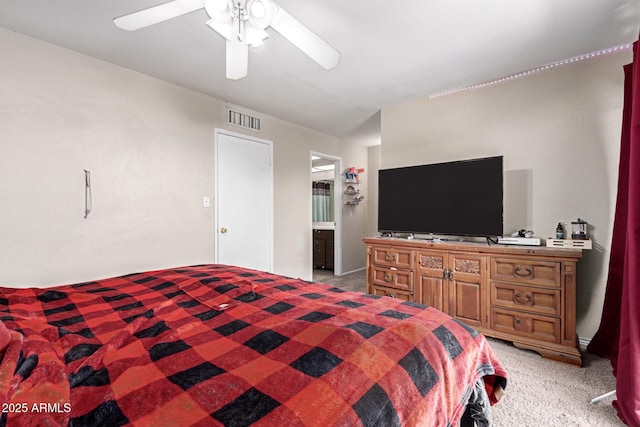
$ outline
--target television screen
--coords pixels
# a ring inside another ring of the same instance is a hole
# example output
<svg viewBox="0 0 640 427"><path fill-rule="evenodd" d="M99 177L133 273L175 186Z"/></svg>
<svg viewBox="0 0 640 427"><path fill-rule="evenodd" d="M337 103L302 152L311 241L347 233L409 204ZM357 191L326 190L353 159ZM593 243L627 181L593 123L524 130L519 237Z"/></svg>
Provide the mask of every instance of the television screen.
<svg viewBox="0 0 640 427"><path fill-rule="evenodd" d="M503 230L503 156L492 157L407 167L379 170L378 231L383 232L414 233L493 237L502 236Z"/></svg>

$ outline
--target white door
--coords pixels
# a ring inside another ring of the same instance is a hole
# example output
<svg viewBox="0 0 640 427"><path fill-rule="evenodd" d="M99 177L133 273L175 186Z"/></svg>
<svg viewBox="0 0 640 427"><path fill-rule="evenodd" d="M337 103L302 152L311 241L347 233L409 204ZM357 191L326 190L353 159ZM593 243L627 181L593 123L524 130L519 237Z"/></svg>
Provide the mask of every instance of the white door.
<svg viewBox="0 0 640 427"><path fill-rule="evenodd" d="M272 142L253 138L231 132L216 129L215 154L215 211L216 241L215 254L217 263L240 266L269 272L273 272L273 185Z"/></svg>

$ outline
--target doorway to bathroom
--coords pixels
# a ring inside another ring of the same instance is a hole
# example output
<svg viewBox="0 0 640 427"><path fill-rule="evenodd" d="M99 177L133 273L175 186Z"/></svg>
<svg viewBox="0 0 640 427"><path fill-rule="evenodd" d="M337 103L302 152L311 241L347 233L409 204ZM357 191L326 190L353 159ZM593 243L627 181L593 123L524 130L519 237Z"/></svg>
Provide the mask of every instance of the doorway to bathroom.
<svg viewBox="0 0 640 427"><path fill-rule="evenodd" d="M322 277L337 275L342 273L341 217L342 207L341 186L340 182L342 167L340 158L326 154L311 152L311 176L310 189L312 201L311 233L312 251L312 268L314 281L322 281Z"/></svg>

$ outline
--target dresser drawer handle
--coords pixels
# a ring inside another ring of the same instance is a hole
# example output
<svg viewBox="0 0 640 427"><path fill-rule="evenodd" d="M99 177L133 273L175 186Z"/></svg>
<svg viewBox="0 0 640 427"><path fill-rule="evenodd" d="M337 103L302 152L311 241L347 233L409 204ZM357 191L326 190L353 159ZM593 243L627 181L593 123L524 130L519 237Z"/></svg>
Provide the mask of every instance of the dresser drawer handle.
<svg viewBox="0 0 640 427"><path fill-rule="evenodd" d="M532 271L530 267L527 267L524 269L525 273L521 273L522 268L519 265L515 267L515 274L521 277L526 277L531 275Z"/></svg>
<svg viewBox="0 0 640 427"><path fill-rule="evenodd" d="M398 257L398 254L386 253L385 258L386 261L391 262L396 262Z"/></svg>
<svg viewBox="0 0 640 427"><path fill-rule="evenodd" d="M387 293L386 297L387 296L391 298L396 298L395 294L391 293Z"/></svg>
<svg viewBox="0 0 640 427"><path fill-rule="evenodd" d="M393 274L385 273L384 277L384 281L387 282L396 282L397 280L397 275Z"/></svg>
<svg viewBox="0 0 640 427"><path fill-rule="evenodd" d="M516 293L515 296L516 303L517 302L521 304L529 304L531 301L531 296L529 293L525 294L525 298L526 300L524 301L520 298L523 296L519 293Z"/></svg>

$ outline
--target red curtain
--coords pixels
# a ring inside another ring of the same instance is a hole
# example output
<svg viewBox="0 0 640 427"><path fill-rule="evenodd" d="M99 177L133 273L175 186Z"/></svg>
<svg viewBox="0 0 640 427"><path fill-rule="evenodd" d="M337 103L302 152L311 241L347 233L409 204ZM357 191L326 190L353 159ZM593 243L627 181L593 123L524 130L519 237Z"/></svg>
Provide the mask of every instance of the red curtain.
<svg viewBox="0 0 640 427"><path fill-rule="evenodd" d="M614 403L620 418L629 426L640 427L640 64L638 64L640 53L638 42L633 45L634 61L625 67L625 88L617 198L607 286L601 323L598 331L588 346L589 351L610 359L616 376L616 391L617 399Z"/></svg>

